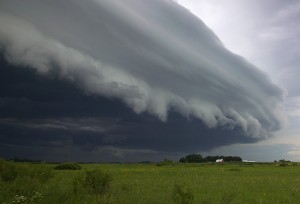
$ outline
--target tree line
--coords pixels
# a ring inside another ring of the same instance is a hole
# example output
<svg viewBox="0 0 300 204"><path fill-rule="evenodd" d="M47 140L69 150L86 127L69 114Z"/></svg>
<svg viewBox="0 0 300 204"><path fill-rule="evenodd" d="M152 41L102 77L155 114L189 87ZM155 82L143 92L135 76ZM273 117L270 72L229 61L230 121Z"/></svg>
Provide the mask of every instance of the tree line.
<svg viewBox="0 0 300 204"><path fill-rule="evenodd" d="M214 162L218 159L223 159L225 163L226 162L242 162L242 158L238 156L209 156L203 157L199 154L189 154L184 157L180 158L179 162L184 163L199 163L210 162Z"/></svg>

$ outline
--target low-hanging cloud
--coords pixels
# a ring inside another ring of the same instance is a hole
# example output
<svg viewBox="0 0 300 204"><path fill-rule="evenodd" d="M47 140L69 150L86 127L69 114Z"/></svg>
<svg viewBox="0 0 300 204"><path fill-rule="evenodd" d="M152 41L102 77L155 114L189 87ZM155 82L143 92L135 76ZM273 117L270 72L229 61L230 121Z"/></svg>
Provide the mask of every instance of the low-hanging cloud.
<svg viewBox="0 0 300 204"><path fill-rule="evenodd" d="M230 128L240 127L249 137L262 138L279 129L281 124L282 116L281 104L283 93L264 73L241 57L228 51L210 29L200 20L174 2L167 0L129 0L125 1L117 0L92 0L80 1L66 0L62 1L56 0L30 0L26 1L10 0L1 0L0 5L0 45L4 51L7 60L12 64L27 66L44 75L55 73L61 78L72 82L89 94L97 94L108 97L119 98L137 113L147 112L167 122L169 110L173 110L188 118L192 117L202 120L206 126L211 128L219 126Z"/></svg>

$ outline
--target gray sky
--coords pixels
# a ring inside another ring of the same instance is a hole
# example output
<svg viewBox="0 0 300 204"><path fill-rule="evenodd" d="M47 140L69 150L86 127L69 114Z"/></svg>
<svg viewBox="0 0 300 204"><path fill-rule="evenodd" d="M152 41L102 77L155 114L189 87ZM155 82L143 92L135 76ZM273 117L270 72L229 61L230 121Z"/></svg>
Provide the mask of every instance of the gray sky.
<svg viewBox="0 0 300 204"><path fill-rule="evenodd" d="M229 49L235 53L240 54L269 75L274 82L286 90L287 94L285 98L284 108L286 109L287 120L283 129L275 133L275 137L256 145L239 145L215 150L216 152L221 151L244 151L251 159L260 160L264 160L269 158L276 159L280 154L284 157L299 161L300 159L300 147L299 128L300 116L299 112L300 108L299 99L300 93L298 75L299 77L300 41L300 27L299 23L300 15L300 2L291 0L287 1L271 0L262 1L254 0L246 0L238 1L234 0L222 1L209 1L201 0L197 1L191 0L181 0L177 2L185 7L204 21L206 25L212 29L225 45ZM258 152L265 152L263 155Z"/></svg>
<svg viewBox="0 0 300 204"><path fill-rule="evenodd" d="M128 161L159 159L165 157L176 157L182 154L196 152L207 154L243 155L243 159L262 161L276 159L280 156L297 160L297 124L299 103L297 85L297 75L298 35L299 27L296 23L299 5L295 0L287 3L271 1L181 1L155 0L151 1L141 0L112 1L100 0L74 1L32 0L28 1L4 0L0 2L0 43L2 50L3 75L15 79L13 82L3 79L3 84L0 107L4 110L0 119L3 154L8 157L14 154L19 157L39 154L49 159L73 160ZM277 155L272 153L272 147L283 149ZM43 110L38 114L34 109ZM20 85L26 81L27 86ZM23 76L20 70L25 70ZM20 110L19 105L25 106Z"/></svg>

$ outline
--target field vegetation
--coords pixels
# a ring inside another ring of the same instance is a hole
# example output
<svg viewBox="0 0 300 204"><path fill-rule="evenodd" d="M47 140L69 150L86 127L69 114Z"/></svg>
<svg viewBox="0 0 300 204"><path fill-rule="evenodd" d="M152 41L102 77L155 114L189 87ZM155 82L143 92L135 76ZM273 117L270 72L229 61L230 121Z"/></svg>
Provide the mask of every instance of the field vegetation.
<svg viewBox="0 0 300 204"><path fill-rule="evenodd" d="M300 165L292 162L283 164L279 163L226 163L221 164L213 163L178 163L167 160L158 164L154 163L142 164L74 164L77 169L56 170L58 165L41 163L37 164L22 162L22 163L0 160L0 203L10 204L15 203L82 203L115 203L119 204L148 203L194 203L198 204L229 203L298 203L300 199ZM63 166L69 167L74 165L68 164Z"/></svg>

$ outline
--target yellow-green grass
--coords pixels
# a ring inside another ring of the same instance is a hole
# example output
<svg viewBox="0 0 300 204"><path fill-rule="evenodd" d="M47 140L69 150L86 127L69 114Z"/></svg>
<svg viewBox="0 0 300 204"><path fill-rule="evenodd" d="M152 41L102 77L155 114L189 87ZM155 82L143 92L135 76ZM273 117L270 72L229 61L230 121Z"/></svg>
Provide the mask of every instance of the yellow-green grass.
<svg viewBox="0 0 300 204"><path fill-rule="evenodd" d="M276 163L254 164L234 163L236 164L179 164L167 166L158 166L155 164L81 164L82 170L53 170L53 176L44 182L33 179L33 181L26 177L18 178L12 181L4 181L0 179L0 203L12 203L17 196L23 195L29 197L33 197L33 192L37 192L41 194L42 198L36 199L35 203L115 203L122 204L147 203L151 204L156 203L172 203L181 201L175 200L174 189L176 185L193 196L189 203L282 203L299 203L300 199L300 166L293 163L283 167ZM82 186L78 188L74 192L74 183L79 182L84 182L85 171L93 169L101 169L101 171L110 174L113 179L109 189L106 193L97 195L89 192ZM30 168L38 168L40 164L33 165L17 163L18 168L22 170L23 167ZM46 165L47 168L54 169L54 165Z"/></svg>

